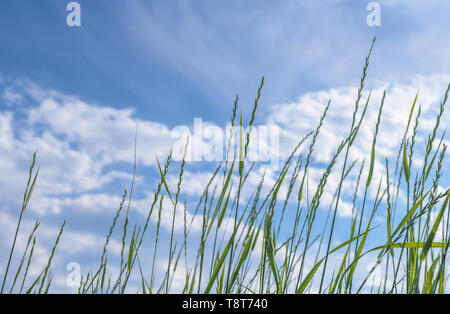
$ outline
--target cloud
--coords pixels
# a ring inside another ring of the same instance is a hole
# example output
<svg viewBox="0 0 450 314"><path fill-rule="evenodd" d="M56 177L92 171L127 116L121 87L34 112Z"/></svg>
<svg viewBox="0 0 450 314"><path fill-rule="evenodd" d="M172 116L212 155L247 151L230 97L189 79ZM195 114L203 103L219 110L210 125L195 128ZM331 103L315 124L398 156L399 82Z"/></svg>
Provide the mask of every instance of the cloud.
<svg viewBox="0 0 450 314"><path fill-rule="evenodd" d="M9 193L22 189L27 175L26 168L33 150L39 150L40 182L36 192L41 213L45 212L44 207L53 208L53 212L60 213L62 205L86 207L89 202L98 208L100 203L104 203L108 196L101 193L92 193L117 180L129 180L131 167L125 168L116 165L133 163L133 142L137 124L138 128L137 163L143 166L155 166L155 155L165 156L174 142L169 128L163 124L136 119L131 109L116 109L89 104L74 96L69 96L50 90L45 90L32 83L22 93L35 102L23 115L10 111L1 111L0 116L2 171L7 174L2 180ZM378 180L384 170L384 157L392 158L396 156L396 148L401 140L409 111L415 93L419 91L418 105L422 107L423 124L419 126L421 132L418 137L418 143L423 142L423 132L429 131L433 125L437 107L447 83L450 79L450 75L434 75L426 77L418 76L405 83L375 83L366 118L361 128L360 134L350 153L350 160L362 160L369 156L380 101L383 90L388 90L376 148L377 156L374 180ZM320 165L329 162L337 146L347 133L357 88L343 87L303 94L297 102L274 105L266 120L268 125L277 125L280 129L280 159L287 158L301 136L313 130L318 122L326 103L331 99L331 105L313 154L314 167L319 171L311 173L311 182L317 184L321 174ZM212 172L186 170L183 182L183 193L193 196L201 194ZM273 184L277 169L258 165L248 180L255 186L265 171L267 185ZM177 175L169 174L168 179L172 190L176 188ZM338 175L333 172L329 179L331 188L338 182ZM443 129L447 126L448 110L442 119ZM300 150L305 153L309 147L306 142ZM6 178L15 176L16 180L7 183ZM142 183L144 179L138 174L137 180ZM77 197L69 196L74 193L83 193Z"/></svg>
<svg viewBox="0 0 450 314"><path fill-rule="evenodd" d="M19 103L21 102L23 98L21 94L17 93L12 89L10 88L6 88L3 93L2 96L2 97L6 103L7 106L9 107L17 103Z"/></svg>
<svg viewBox="0 0 450 314"><path fill-rule="evenodd" d="M138 129L138 143L139 147L138 162L147 165L155 164L154 154L167 154L173 142L170 131L166 125L149 121L143 121L133 117L133 109L116 109L88 104L78 99L57 94L53 95L49 94L41 100L39 107L31 109L28 114L28 124L42 124L54 135L64 138L66 143L75 144L79 146L78 150L86 153L96 158L102 165L117 162L133 162L133 145L136 126Z"/></svg>
<svg viewBox="0 0 450 314"><path fill-rule="evenodd" d="M422 109L422 119L418 129L416 154L420 155L423 150L425 137L433 128L440 103L450 81L450 75L442 74L427 76L418 76L407 82L375 82L371 90L371 98L366 115L358 136L349 154L349 161L357 160L361 162L366 158L366 165L369 161L374 132L383 91L387 91L378 137L377 135L375 169L373 181L378 182L385 170L385 157L394 162L405 130L412 103L417 92L419 92L416 111L419 105ZM303 94L297 102L275 105L268 118L268 122L279 125L287 139L293 139L312 130L318 122L327 102L331 99L331 105L317 141L316 147L312 156L314 163L313 168L318 169L319 173L311 172L313 184L317 184L323 167L317 166L329 163L340 142L348 135L357 88L345 87ZM332 193L337 186L340 174L335 171L330 175L328 188L328 193ZM285 158L295 144L293 140L281 141L280 151ZM441 130L447 129L450 113L446 110L441 120ZM372 184L372 197L376 192L376 184ZM350 185L345 191L350 195L353 191ZM342 162L342 157L338 162L336 168L340 169ZM363 104L368 96L367 91L362 98ZM306 144L302 149L303 154L309 148ZM366 177L368 171L363 171L363 181ZM353 177L353 181L357 178L354 171ZM413 132L411 126L409 136Z"/></svg>
<svg viewBox="0 0 450 314"><path fill-rule="evenodd" d="M37 149L40 168L39 181L29 208L39 217L49 215L49 222L42 226L42 241L37 248L35 272L45 263L49 253L49 246L57 233L62 215L76 218L77 223L68 227L61 244L60 251L72 259L99 252L104 242L103 235L86 231L80 222L92 220L92 217L111 217L122 199L111 186L118 182L130 182L134 154L133 139L138 124L137 177L137 193L132 202L132 212L138 214L138 221L147 216L156 180L154 176L146 176L151 172L158 175L154 156L165 157L174 141L170 128L163 124L136 118L132 109L119 109L87 103L76 97L45 89L31 83L20 90L23 108L13 110L5 109L0 112L0 170L4 175L0 177L2 204L3 247L10 243L14 224L14 208L19 208L19 203L28 175L28 167L33 151ZM417 145L424 145L425 136L433 127L438 105L450 79L450 75L441 74L428 76L418 76L406 82L374 82L371 99L365 121L348 158L361 162L369 156L382 92L386 89L387 95L377 142L374 182L378 182L384 173L384 158L395 159L414 95L419 91L418 105L422 108L424 123L419 125ZM331 105L313 154L309 177L310 191L314 191L339 142L346 136L351 119L356 91L355 87L342 87L303 94L296 102L275 104L263 122L280 127L280 164L290 154L300 137L314 129L327 102L331 98ZM212 174L212 169L202 163L188 162L183 177L181 196L174 223L176 235L181 235L184 227L184 200L187 200L187 222L193 221L193 233L198 235L202 227L202 212L194 215L195 201L203 191ZM242 191L242 202L247 201L264 174L263 196L269 192L276 180L280 169L266 163L257 165L247 179L248 187ZM352 205L348 198L353 194L358 165L344 183L342 199L338 211L340 217L352 216ZM343 159L339 159L328 179L320 207L329 208L339 181ZM162 230L171 230L173 210L172 202L165 196L161 218ZM166 179L173 196L177 188L179 164L174 163ZM284 201L292 171L292 167L279 193L279 202ZM228 234L234 222L233 218L227 216L224 221ZM112 254L119 254L121 244L113 239ZM221 184L224 175L221 169L212 186ZM443 129L448 127L448 110L441 121ZM300 149L301 154L307 154L310 138ZM236 175L231 180L235 192L240 178ZM29 230L33 222L26 218L24 230ZM23 249L25 238L20 237L18 246ZM375 195L376 184L372 184L371 197ZM157 223L157 214L152 214L152 223ZM292 195L298 193L298 181ZM60 258L55 263L62 263L66 260ZM367 173L363 170L363 183ZM416 149L419 155L423 149Z"/></svg>

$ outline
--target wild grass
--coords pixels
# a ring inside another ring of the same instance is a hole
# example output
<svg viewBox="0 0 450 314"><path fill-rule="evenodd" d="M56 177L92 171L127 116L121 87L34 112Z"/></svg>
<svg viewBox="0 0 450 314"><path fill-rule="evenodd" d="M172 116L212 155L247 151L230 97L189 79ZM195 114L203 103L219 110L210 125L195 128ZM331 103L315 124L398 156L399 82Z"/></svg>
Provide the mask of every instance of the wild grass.
<svg viewBox="0 0 450 314"><path fill-rule="evenodd" d="M81 278L78 292L96 294L138 292L146 294L179 292L184 293L368 293L448 293L447 258L450 241L450 189L441 189L447 147L443 140L445 132L441 130L440 124L448 98L450 84L445 92L432 130L426 139L422 164L413 162L419 157L416 138L421 116L421 108L416 109L417 95L413 100L394 168L386 157L383 178L378 182L374 182L374 166L377 155L377 138L383 115L386 92L382 96L374 129L370 156L364 161L350 161L349 156L362 124L367 123L365 119L371 95L363 99L374 39L364 63L363 70L353 109L352 121L346 136L335 150L330 162L324 169L317 186L311 186L309 172L316 143L333 100L327 103L315 129L303 136L284 164L268 193L263 193L264 175L257 186L251 186L247 180L255 165L247 160L248 147L251 140L251 127L254 123L264 84L263 78L257 92L248 126L250 131L243 133L244 120L242 112L238 114L239 96L235 99L231 120L233 128L240 127L239 139L240 149L236 155L230 156L231 132L228 139L227 160L218 165L195 207L191 210L183 199L182 183L186 162L184 157L180 165L176 190L171 191L166 181L169 171L174 169L171 151L162 165L158 159L159 181L144 224L131 224L129 217L136 165L135 160L132 186L129 193L125 190L106 237L98 267ZM52 262L65 226L64 222L53 246L47 265L36 278L29 278L39 224L37 220L18 262L12 262L22 221L38 178L39 169L36 170L36 154L34 154L15 233L2 281L1 293L49 293L52 282ZM336 245L337 214L340 207L343 186L354 167L359 168L352 201L352 216L347 239ZM317 214L323 200L323 193L333 172L339 173L339 181L323 227L318 225ZM119 270L116 274L109 273L108 248L112 236L117 231L122 237ZM164 199L170 200L172 220L168 248L161 248L159 242ZM172 287L176 272L181 270L185 277L182 290L174 291ZM183 232L181 240L177 238L174 222L182 207ZM201 219L200 237L192 233L193 218L188 222L188 212ZM385 212L383 226L374 225L375 213ZM362 260L370 256L374 263L369 270L362 268ZM168 260L164 273L160 273L157 262L161 258ZM376 270L382 274L375 286L369 280ZM139 291L129 291L130 278L139 283ZM242 193L249 185L253 192L247 200ZM151 254L150 260L140 258L145 247ZM281 202L280 192L283 184L287 186L287 193ZM144 237L149 231L153 243L144 245ZM369 247L369 236L374 236L379 245ZM377 191L374 200L369 197L371 187ZM286 208L294 208L286 222ZM406 203L399 202L399 195L406 195ZM122 230L118 227L126 207ZM310 146L298 153L308 139ZM233 186L233 177L237 178L237 186Z"/></svg>

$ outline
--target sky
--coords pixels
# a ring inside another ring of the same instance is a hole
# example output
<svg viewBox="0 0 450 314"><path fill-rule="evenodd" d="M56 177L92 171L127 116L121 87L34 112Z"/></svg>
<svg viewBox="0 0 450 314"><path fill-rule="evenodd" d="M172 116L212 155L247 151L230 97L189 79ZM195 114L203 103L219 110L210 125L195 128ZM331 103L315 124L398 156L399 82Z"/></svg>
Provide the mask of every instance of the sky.
<svg viewBox="0 0 450 314"><path fill-rule="evenodd" d="M377 37L369 68L364 97L372 90L372 104L351 157L361 162L370 150L378 108L383 91L388 91L378 141L374 180L382 176L385 157L395 158L410 107L416 92L424 114L417 145L424 145L425 134L431 131L438 108L450 79L450 2L443 0L405 0L377 1L381 7L380 26L368 26L367 1L334 0L318 1L286 0L207 1L79 0L81 11L81 27L69 27L66 22L68 0L2 0L0 4L0 173L0 252L9 251L33 152L37 150L37 160L40 167L39 179L24 222L24 230L31 228L36 218L42 222L36 258L36 271L47 259L53 239L65 217L68 222L55 263L55 286L58 291L70 291L65 282L66 264L77 261L87 271L98 260L105 234L120 200L123 189L130 186L133 169L135 132L137 126L137 173L132 210L135 220L144 219L158 179L156 156L163 160L174 144L173 129L180 126L194 127L194 118L201 118L204 124L224 128L230 117L234 98L238 93L244 116L248 121L261 78L266 79L255 124L277 126L280 131L279 156L285 159L301 137L314 129L327 102L331 98L330 110L313 156L312 183L317 182L326 163L347 131L364 61L373 38ZM211 162L188 162L184 181L184 198L191 201L200 195L212 171ZM350 197L353 189L350 183L345 191L338 218L344 226L351 214ZM265 163L258 164L250 180L256 184L264 171L273 180L280 169ZM168 185L175 188L177 177L175 171L168 176ZM119 238L112 242L112 254L120 252ZM0 275L4 272L6 252L0 255ZM447 110L442 119L443 128L447 127L450 116ZM169 229L171 217L168 212L162 224ZM324 194L325 201L331 202L332 189ZM330 178L331 186L339 179L334 173ZM23 246L27 240L20 237L19 246Z"/></svg>

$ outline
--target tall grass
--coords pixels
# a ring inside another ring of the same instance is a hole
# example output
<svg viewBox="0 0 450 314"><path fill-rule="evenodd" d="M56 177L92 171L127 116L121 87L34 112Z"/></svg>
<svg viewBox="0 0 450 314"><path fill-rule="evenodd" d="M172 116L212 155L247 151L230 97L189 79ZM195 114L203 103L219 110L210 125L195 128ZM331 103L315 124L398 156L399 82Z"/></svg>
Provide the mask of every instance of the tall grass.
<svg viewBox="0 0 450 314"><path fill-rule="evenodd" d="M264 77L261 81L249 120L247 133L243 134L244 120L242 112L238 115L239 97L235 99L231 120L232 128L239 128L240 151L235 156L229 156L233 133L229 133L226 162L218 164L196 206L189 208L188 203L182 199L182 186L186 153L177 171L178 181L175 192L170 190L166 178L173 167L172 152L162 165L158 159L159 181L144 224L130 224L129 214L134 183L134 174L121 234L122 244L118 274L109 272L108 249L111 239L119 224L128 195L125 191L108 232L98 267L82 277L78 293L121 293L130 292L153 293L361 293L447 293L447 257L450 240L450 189L439 189L444 173L446 146L440 124L447 101L450 84L444 94L434 126L425 143L423 161L418 163L413 162L418 158L416 137L422 109L416 110L417 95L413 100L402 140L399 146L395 167L386 157L383 175L379 182L374 182L374 166L377 155L377 138L382 119L386 93L382 97L374 130L370 155L363 161L350 161L350 152L366 117L367 109L371 104L371 92L363 99L374 39L365 61L348 132L336 149L329 163L324 169L316 186L311 186L309 172L316 143L333 100L327 103L315 129L303 136L283 165L275 181L267 193L263 193L265 175L255 187L247 179L256 165L246 160L253 125L264 85ZM46 293L50 291L53 276L51 271L52 261L65 226L65 221L55 242L46 266L36 278L29 278L29 268L32 261L39 224L38 220L29 236L19 262L13 261L22 220L37 181L36 158L34 154L22 206L2 282L1 293ZM344 184L355 167L359 169L352 199L352 216L347 239L336 245L337 214L341 204ZM338 172L339 181L323 227L319 226L317 216L330 175ZM168 248L158 246L164 199L171 201L171 226ZM182 206L183 238L179 241L175 227L175 222ZM183 289L172 289L176 272L184 274ZM374 225L375 213L385 213L384 226ZM200 237L193 232L194 217L201 217ZM168 259L164 273L160 273L156 263L161 258ZM369 280L376 270L382 274L375 286ZM364 267L364 258L369 258L375 263L368 271ZM139 284L139 291L130 290L130 278ZM143 249L149 249L151 260L141 259ZM150 233L146 238L154 239L152 245L144 245L145 234ZM248 199L243 197L244 188L253 191ZM377 190L374 200L369 197L369 190ZM404 203L397 201L403 193L407 199ZM287 220L286 209L294 209ZM280 195L283 185L287 187L285 195ZM307 140L311 140L308 147L303 147ZM194 214L189 222L188 213ZM380 244L368 246L375 241ZM375 240L367 241L371 235Z"/></svg>

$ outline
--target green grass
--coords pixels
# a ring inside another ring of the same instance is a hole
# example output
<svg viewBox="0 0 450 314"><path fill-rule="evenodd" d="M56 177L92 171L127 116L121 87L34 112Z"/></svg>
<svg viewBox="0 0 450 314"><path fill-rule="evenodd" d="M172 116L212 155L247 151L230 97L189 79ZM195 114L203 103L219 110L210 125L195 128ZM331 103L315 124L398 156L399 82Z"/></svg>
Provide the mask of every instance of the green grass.
<svg viewBox="0 0 450 314"><path fill-rule="evenodd" d="M172 292L195 293L444 293L449 291L447 284L447 254L450 241L450 188L440 193L439 186L443 177L446 149L440 123L447 101L450 85L444 93L434 127L426 139L423 156L417 155L416 138L422 108L416 109L417 95L413 99L402 141L399 145L395 164L386 159L383 177L378 183L373 180L374 165L377 154L377 138L382 118L386 92L382 97L374 130L370 155L362 162L349 160L353 144L365 119L371 96L363 99L365 84L375 38L364 63L362 75L347 135L336 149L330 162L324 169L317 186L310 186L309 172L316 143L332 101L327 103L315 129L299 138L299 143L285 162L269 192L263 195L264 175L258 185L249 187L253 192L247 201L242 195L244 188L249 189L248 177L256 164L247 161L248 146L251 140L251 133L239 132L240 149L237 156L230 156L227 146L227 160L218 165L195 207L188 212L201 217L200 237L192 233L193 218L189 222L187 203L181 199L185 159L180 164L179 169L174 169L171 152L163 164L158 160L159 181L144 224L130 224L129 215L136 168L134 163L133 183L129 192L125 191L108 232L98 267L82 277L78 293L168 293ZM47 293L52 290L52 262L65 226L64 222L55 242L46 266L36 278L28 277L40 221L36 222L18 262L13 260L22 220L39 177L34 154L14 237L2 282L1 293ZM359 164L359 173L354 189L352 216L347 239L336 245L336 226L342 191L349 174ZM329 177L334 172L339 173L339 180L323 231L316 236L317 230L322 230L316 218ZM164 197L172 203L172 220L168 248L158 247ZM108 244L116 231L120 233L122 243L118 275L114 276L108 271L112 266L108 260ZM235 99L231 120L232 127L244 127L243 113L238 114L239 98ZM173 291L174 273L184 268L185 279L182 291ZM264 83L264 77L258 89L248 126L253 126ZM183 207L183 236L180 241L175 232L175 218ZM170 170L178 172L178 181L175 191L170 191L166 178ZM155 262L160 258L166 258L168 262L164 273L159 273ZM369 280L376 270L382 275L375 291ZM385 213L384 226L376 225L374 221L375 213ZM369 257L375 262L371 269L362 268L362 260ZM151 260L143 260L140 256L145 248L151 253ZM130 280L140 283L138 292L130 289ZM280 202L280 191L283 184L287 187L287 194ZM285 212L288 206L295 208L287 222ZM374 200L369 198L369 188L378 191ZM406 205L398 201L400 192L406 196ZM416 168L414 161L423 157L422 167ZM371 235L380 243L369 247ZM311 144L298 154L307 139ZM147 233L154 243L144 243ZM237 186L233 186L232 176L238 178ZM368 180L361 182L361 178L366 175ZM119 228L122 215L123 227ZM150 222L154 216L157 223Z"/></svg>

